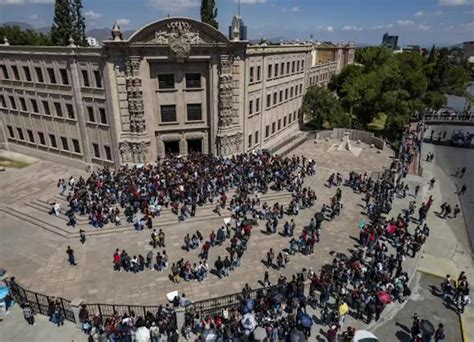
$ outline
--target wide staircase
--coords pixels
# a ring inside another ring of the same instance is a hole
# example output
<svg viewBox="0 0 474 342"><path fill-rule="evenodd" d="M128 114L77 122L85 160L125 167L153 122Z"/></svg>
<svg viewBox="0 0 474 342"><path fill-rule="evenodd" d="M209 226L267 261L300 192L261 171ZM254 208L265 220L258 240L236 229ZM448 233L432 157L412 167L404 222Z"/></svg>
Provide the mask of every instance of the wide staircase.
<svg viewBox="0 0 474 342"><path fill-rule="evenodd" d="M75 227L67 226L68 218L64 213L69 209L68 204L64 196L57 195L53 197L36 199L19 205L8 206L0 209L3 212L39 228L67 239L79 237L79 229L85 230L87 236L106 235L135 230L133 224L127 222L122 211L121 218L122 224L118 226L110 223L101 228L94 228L89 222L88 216L75 215L77 223ZM216 204L208 203L201 206L197 206L195 217L189 217L184 221L187 223L199 222L219 218L219 215L213 211ZM277 192L271 190L265 194L259 194L261 203L267 202L268 205L272 205L277 202L286 206L290 203L292 197L290 193L286 191ZM170 208L163 208L160 216L153 219L153 228L160 228L179 223L178 216L172 212ZM60 204L61 208L59 216L49 215L52 200ZM221 210L221 218L231 217L231 211L226 208ZM233 190L227 194L228 199L233 196Z"/></svg>

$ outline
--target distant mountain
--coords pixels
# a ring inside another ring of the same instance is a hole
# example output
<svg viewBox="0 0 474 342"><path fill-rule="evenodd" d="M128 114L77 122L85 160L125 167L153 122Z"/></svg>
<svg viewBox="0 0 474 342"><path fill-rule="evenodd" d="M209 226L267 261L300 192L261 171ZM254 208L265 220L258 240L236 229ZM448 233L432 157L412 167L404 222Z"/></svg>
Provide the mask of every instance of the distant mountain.
<svg viewBox="0 0 474 342"><path fill-rule="evenodd" d="M9 22L1 23L0 25L3 26L18 26L23 29L25 30L28 29L36 30L33 26L27 23L23 22L19 22L11 21L13 22Z"/></svg>

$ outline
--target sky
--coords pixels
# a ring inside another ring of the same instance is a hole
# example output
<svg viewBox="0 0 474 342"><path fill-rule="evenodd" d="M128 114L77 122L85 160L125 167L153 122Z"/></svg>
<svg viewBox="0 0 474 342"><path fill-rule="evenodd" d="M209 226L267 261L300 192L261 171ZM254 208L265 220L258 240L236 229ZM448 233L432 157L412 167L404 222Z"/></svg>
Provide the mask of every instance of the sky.
<svg viewBox="0 0 474 342"><path fill-rule="evenodd" d="M339 42L353 41L357 43L379 44L384 31L399 36L399 45L416 44L427 46L433 44L454 44L474 39L474 0L241 0L241 14L248 28L249 39L283 37L290 39L309 40L312 34L314 40ZM201 0L83 0L87 29L111 27L116 20L124 30L135 30L146 24L168 16L181 16L199 18ZM28 23L35 27L51 26L55 0L0 0L0 22L20 21ZM226 34L233 15L237 13L237 0L216 0L220 30Z"/></svg>

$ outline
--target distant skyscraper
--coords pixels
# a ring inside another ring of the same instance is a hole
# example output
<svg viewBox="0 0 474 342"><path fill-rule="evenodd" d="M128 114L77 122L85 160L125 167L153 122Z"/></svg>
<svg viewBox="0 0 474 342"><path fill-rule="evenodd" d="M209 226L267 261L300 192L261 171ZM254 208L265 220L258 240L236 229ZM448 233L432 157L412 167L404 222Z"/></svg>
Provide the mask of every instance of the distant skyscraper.
<svg viewBox="0 0 474 342"><path fill-rule="evenodd" d="M247 40L247 28L244 23L243 19L239 16L234 16L232 22L232 23L229 27L229 39L234 40Z"/></svg>
<svg viewBox="0 0 474 342"><path fill-rule="evenodd" d="M398 36L394 36L390 35L387 33L386 32L383 36L382 45L383 46L393 50L396 50L398 45Z"/></svg>

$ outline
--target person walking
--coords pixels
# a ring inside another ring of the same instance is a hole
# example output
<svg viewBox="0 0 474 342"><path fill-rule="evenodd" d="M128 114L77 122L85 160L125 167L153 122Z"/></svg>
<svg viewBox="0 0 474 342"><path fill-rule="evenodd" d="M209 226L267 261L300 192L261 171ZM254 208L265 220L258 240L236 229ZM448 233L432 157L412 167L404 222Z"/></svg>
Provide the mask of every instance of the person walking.
<svg viewBox="0 0 474 342"><path fill-rule="evenodd" d="M85 243L86 239L85 231L82 229L80 229L79 233L80 237L80 241L83 245Z"/></svg>
<svg viewBox="0 0 474 342"><path fill-rule="evenodd" d="M459 214L461 210L460 209L459 205L457 204L456 204L453 211L453 218L456 218L457 216L457 214Z"/></svg>
<svg viewBox="0 0 474 342"><path fill-rule="evenodd" d="M68 256L68 260L70 264L70 265L75 266L77 265L75 261L74 250L69 246L67 246L67 248L66 252Z"/></svg>
<svg viewBox="0 0 474 342"><path fill-rule="evenodd" d="M432 178L429 182L429 190L433 189L435 182L436 182L435 178Z"/></svg>
<svg viewBox="0 0 474 342"><path fill-rule="evenodd" d="M440 342L440 341L445 339L444 326L441 322L440 324L439 322L437 330L435 332L434 337L434 341L436 342Z"/></svg>
<svg viewBox="0 0 474 342"><path fill-rule="evenodd" d="M23 309L23 314L26 321L31 325L36 325L34 319L34 313L29 303L27 302L25 303L24 303L22 307Z"/></svg>
<svg viewBox="0 0 474 342"><path fill-rule="evenodd" d="M467 189L467 187L464 183L461 188L458 192L459 197L460 196L464 195Z"/></svg>

